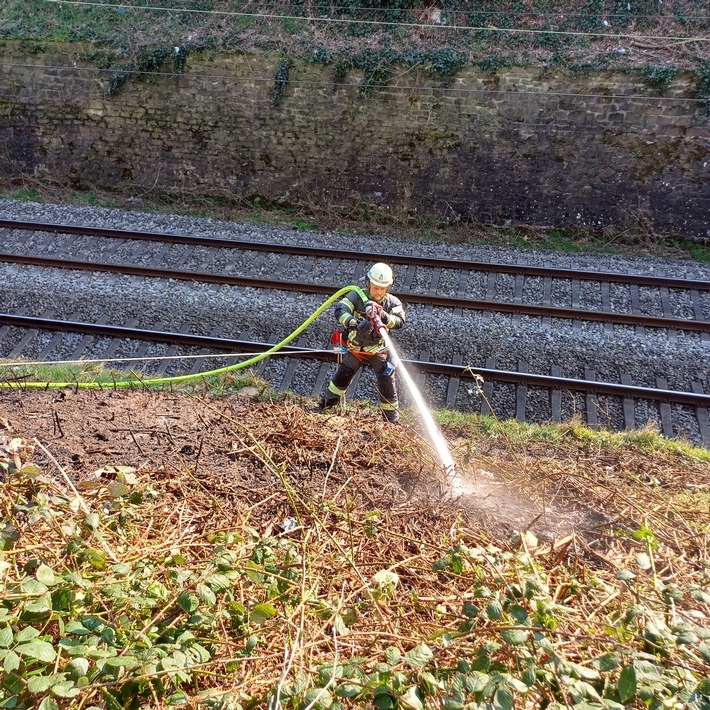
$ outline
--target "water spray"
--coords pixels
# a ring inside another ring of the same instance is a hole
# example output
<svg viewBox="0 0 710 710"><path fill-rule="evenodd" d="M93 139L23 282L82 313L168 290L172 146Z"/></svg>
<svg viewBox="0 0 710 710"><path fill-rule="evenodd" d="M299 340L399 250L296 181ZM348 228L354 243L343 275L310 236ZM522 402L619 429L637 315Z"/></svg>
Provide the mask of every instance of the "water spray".
<svg viewBox="0 0 710 710"><path fill-rule="evenodd" d="M405 367L387 331L378 314L374 313L370 316L373 325L385 342L395 366L399 370L422 417L447 475L454 477L455 473L454 462L443 436L436 424L422 395L411 376Z"/></svg>

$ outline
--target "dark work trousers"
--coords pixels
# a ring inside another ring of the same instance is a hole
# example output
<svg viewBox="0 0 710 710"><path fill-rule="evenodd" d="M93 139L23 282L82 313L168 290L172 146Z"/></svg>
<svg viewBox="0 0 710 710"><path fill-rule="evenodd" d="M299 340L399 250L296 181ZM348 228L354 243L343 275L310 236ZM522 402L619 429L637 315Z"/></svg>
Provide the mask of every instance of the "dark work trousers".
<svg viewBox="0 0 710 710"><path fill-rule="evenodd" d="M398 403L395 375L394 370L388 375L384 374L388 359L386 354L370 355L359 353L359 359L352 352L348 351L344 356L342 361L329 385L325 398L327 406L332 406L337 403L344 394L359 368L365 365L371 367L377 378L377 388L380 402L380 406L383 411L397 411Z"/></svg>

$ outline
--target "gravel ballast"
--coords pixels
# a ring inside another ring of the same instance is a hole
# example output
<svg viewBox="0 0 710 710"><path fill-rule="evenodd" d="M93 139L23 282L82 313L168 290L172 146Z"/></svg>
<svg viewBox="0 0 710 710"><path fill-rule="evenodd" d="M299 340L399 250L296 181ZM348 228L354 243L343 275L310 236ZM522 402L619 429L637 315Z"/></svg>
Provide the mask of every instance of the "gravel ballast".
<svg viewBox="0 0 710 710"><path fill-rule="evenodd" d="M710 393L710 346L707 335L628 326L606 327L601 323L552 320L548 325L540 318L409 305L407 326L393 336L404 357L415 359L427 351L429 360L452 362L455 356L472 367L485 367L492 357L498 369L518 370L522 362L533 373L548 374L558 365L562 376L581 378L592 369L597 380L617 382L626 374L634 384L655 387L659 377L667 379L669 389L689 389L694 381ZM50 312L55 317L123 325L133 319L136 326L265 341L271 336L285 337L323 303L323 296L280 292L265 292L258 289L39 268L0 263L0 299L3 312L40 316ZM610 255L564 254L509 248L426 243L367 235L346 235L192 217L100 208L0 200L0 218L15 219L292 244L514 264L521 263L567 269L647 274L710 280L710 267L693 262L639 259ZM269 277L277 260L257 251L242 252L232 272ZM301 342L309 347L326 347L335 321L328 311L305 331ZM314 379L312 363L293 378L292 389L310 397ZM550 416L546 397L531 396L528 403L531 420L543 420ZM516 277L500 277L491 298L512 300ZM598 286L584 282L579 305L597 308L601 306ZM629 290L612 285L610 296L614 310L629 310ZM640 289L642 312L663 316L652 292ZM274 358L263 371L275 384L286 366L284 358ZM687 414L678 415L677 430L693 440L699 436ZM486 298L486 278L471 277L468 296ZM18 341L8 332L0 342L0 357L7 359ZM525 294L540 299L542 279L526 279ZM553 283L551 305L565 305L565 286ZM372 396L371 378L363 376L357 395ZM343 277L342 286L352 282L352 261L335 274ZM619 426L620 413L608 410L599 420ZM479 402L479 392L463 388L458 399ZM442 292L456 292L458 283L439 282ZM94 354L106 349L107 339L95 339ZM51 359L71 357L66 343ZM34 346L38 352L47 345L49 336L40 337ZM427 287L417 274L410 290ZM678 308L686 317L691 309L680 299ZM501 390L502 406L510 406L510 395ZM647 418L657 423L658 417L651 403ZM157 244L146 250L146 259L154 259ZM155 355L167 349L155 346L145 355ZM426 389L442 390L434 379ZM365 261L357 269L361 277L367 265Z"/></svg>

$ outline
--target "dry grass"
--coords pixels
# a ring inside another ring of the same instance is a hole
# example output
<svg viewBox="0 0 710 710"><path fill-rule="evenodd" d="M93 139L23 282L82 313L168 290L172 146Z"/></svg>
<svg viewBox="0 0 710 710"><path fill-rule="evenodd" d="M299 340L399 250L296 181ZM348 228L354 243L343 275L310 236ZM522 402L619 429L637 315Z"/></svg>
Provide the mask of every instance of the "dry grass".
<svg viewBox="0 0 710 710"><path fill-rule="evenodd" d="M602 521L594 531L581 527L560 539L516 532L480 513L485 504L473 498L452 499L426 444L409 427L387 428L365 410L351 418L323 417L291 403L242 406L184 398L191 415L204 421L205 431L186 449L170 394L172 445L164 435L163 448L149 450L120 498L111 493L117 471L107 469L77 485L86 509L104 512L94 535L86 528L82 507L60 502L74 498L66 483L78 475L49 441L4 447L5 459L21 469L28 457L38 463L46 478L31 482L9 477L1 492L4 517L18 527L19 539L5 558L5 583L19 584L38 557L58 575L74 570L92 590L93 608L55 613L65 621L91 612L117 631L125 644L118 654L138 657L142 634L169 654L179 630L191 629L211 656L190 666L189 705L197 704L198 691L221 697L228 692L245 707L259 706L279 693L283 703L301 701L308 688L356 690L346 706L370 702L374 687L384 683L393 698L415 687L437 698L447 694L457 673L499 672L518 679L531 662L540 670L535 684L518 692L521 707L574 698L563 677L577 663L593 672L603 654L619 654L620 665L597 674L612 685L619 682L620 667L645 658L665 673L703 677L709 668L692 643L676 643L675 627L709 628L708 566L710 466L673 453L612 450L577 444L510 446L502 439L466 439L469 463L459 462L460 472L473 479L480 469L492 470L518 504L539 498L561 515L592 509ZM145 707L159 707L175 676L165 668L138 663L126 670L145 694ZM104 691L125 687L127 676L97 678L81 689L82 704L96 701ZM45 496L57 495L58 516L27 516L17 511ZM97 575L85 550L99 534L108 556ZM166 591L137 615L134 600L151 594L145 589L160 584ZM191 621L178 602L187 595L201 599ZM56 643L63 633L52 616L41 630ZM80 551L67 546L66 529L82 530ZM419 675L425 667L439 685L428 686ZM522 642L501 642L510 631L523 634ZM335 679L327 685L328 668L336 668ZM121 404L137 413L139 401ZM160 406L161 397L151 396L151 406ZM160 687L145 681L162 677ZM213 589L205 598L200 584ZM191 573L177 583L177 572ZM223 434L233 443L226 452ZM391 685L398 672L402 686ZM215 575L227 575L226 587Z"/></svg>

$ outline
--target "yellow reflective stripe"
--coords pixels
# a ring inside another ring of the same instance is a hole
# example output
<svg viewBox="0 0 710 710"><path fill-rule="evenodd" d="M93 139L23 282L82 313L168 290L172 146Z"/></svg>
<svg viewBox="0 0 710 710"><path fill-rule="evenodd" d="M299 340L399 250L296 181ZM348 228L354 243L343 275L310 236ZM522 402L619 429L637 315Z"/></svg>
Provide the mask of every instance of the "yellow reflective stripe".
<svg viewBox="0 0 710 710"><path fill-rule="evenodd" d="M380 402L380 407L382 410L389 411L394 411L398 410L398 402Z"/></svg>
<svg viewBox="0 0 710 710"><path fill-rule="evenodd" d="M365 348L350 343L351 349L355 352L359 352L367 354L379 354L387 349L385 345L377 345L369 346Z"/></svg>
<svg viewBox="0 0 710 710"><path fill-rule="evenodd" d="M338 396L339 397L344 396L346 392L346 390L342 389L340 389L333 384L333 382L330 382L328 386L328 391Z"/></svg>

